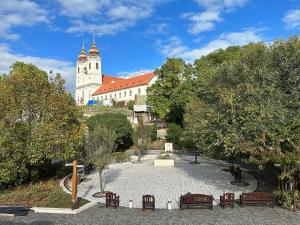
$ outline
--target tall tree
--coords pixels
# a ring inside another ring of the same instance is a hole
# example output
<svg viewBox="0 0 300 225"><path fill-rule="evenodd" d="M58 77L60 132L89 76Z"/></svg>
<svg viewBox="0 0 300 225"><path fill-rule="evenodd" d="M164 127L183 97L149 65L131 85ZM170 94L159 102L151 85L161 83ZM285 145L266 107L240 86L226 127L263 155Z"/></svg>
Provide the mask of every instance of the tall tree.
<svg viewBox="0 0 300 225"><path fill-rule="evenodd" d="M192 86L188 81L190 82L193 68L189 65L186 65L182 59L168 59L163 66L155 71L155 73L158 77L158 79L152 86L147 89L147 104L151 106L152 113L159 118L168 122L173 122L178 124L182 124L183 115L185 108L186 100L190 94L192 90Z"/></svg>
<svg viewBox="0 0 300 225"><path fill-rule="evenodd" d="M0 78L0 88L1 86L0 98L0 186L5 186L13 184L17 184L32 178L32 176L38 176L40 171L48 165L52 159L62 158L68 160L76 157L82 145L83 131L81 111L76 107L75 102L69 93L64 90L63 85L64 82L58 74L53 82L49 82L47 74L33 65L17 62L11 66L10 72Z"/></svg>
<svg viewBox="0 0 300 225"><path fill-rule="evenodd" d="M89 130L87 152L87 154L89 161L95 165L97 169L99 174L100 188L101 192L104 193L104 180L103 173L106 168L110 162L111 160L111 154L115 149L116 144L115 143L117 137L116 133L112 130L103 126L104 125L97 124L94 128Z"/></svg>

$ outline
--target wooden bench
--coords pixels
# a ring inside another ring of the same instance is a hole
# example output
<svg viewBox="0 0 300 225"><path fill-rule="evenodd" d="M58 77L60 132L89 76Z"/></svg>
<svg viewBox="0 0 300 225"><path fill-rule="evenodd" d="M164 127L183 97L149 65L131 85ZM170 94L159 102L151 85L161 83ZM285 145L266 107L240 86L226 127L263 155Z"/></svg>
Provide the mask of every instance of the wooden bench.
<svg viewBox="0 0 300 225"><path fill-rule="evenodd" d="M110 207L117 208L119 205L119 195L118 197L115 193L109 192L107 192L106 195L106 207Z"/></svg>
<svg viewBox="0 0 300 225"><path fill-rule="evenodd" d="M273 193L267 192L254 192L250 193L242 193L242 195L240 195L240 203L242 207L247 206L257 206L266 205L271 207L274 208L275 204Z"/></svg>
<svg viewBox="0 0 300 225"><path fill-rule="evenodd" d="M181 195L180 198L180 209L187 208L194 208L199 207L208 208L212 210L213 208L213 196L211 195L197 194L193 194L187 193L189 194Z"/></svg>
<svg viewBox="0 0 300 225"><path fill-rule="evenodd" d="M154 211L155 209L155 197L152 195L143 195L142 199L142 203L143 211L147 210L145 209L150 209Z"/></svg>
<svg viewBox="0 0 300 225"><path fill-rule="evenodd" d="M231 207L233 210L234 204L234 193L224 193L223 196L220 196L220 204L222 208L229 207Z"/></svg>

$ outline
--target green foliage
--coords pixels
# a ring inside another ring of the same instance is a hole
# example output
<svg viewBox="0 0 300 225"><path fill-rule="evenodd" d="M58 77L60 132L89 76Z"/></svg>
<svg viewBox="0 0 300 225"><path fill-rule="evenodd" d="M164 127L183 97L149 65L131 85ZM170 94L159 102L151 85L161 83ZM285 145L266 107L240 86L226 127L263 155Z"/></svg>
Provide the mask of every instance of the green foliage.
<svg viewBox="0 0 300 225"><path fill-rule="evenodd" d="M167 129L167 133L166 140L175 144L179 144L179 142L183 132L182 128L178 125L174 123L170 123L169 125L168 123Z"/></svg>
<svg viewBox="0 0 300 225"><path fill-rule="evenodd" d="M111 157L113 161L118 163L125 162L129 160L129 157L126 152L113 152L112 155L112 157Z"/></svg>
<svg viewBox="0 0 300 225"><path fill-rule="evenodd" d="M294 193L291 191L283 191L285 192L279 191L275 191L274 193L273 191L274 198L276 203L283 206L285 208L290 209L292 205L293 201L293 195ZM295 191L295 199L298 200L300 199L300 194L298 190Z"/></svg>
<svg viewBox="0 0 300 225"><path fill-rule="evenodd" d="M150 137L151 141L155 141L157 138L157 129L158 129L156 124L152 124L154 125L150 125Z"/></svg>
<svg viewBox="0 0 300 225"><path fill-rule="evenodd" d="M195 82L196 94L189 102L185 116L185 125L187 132L195 144L197 148L209 152L217 149L229 157L243 157L249 161L255 163L261 167L270 163L281 169L281 178L289 177L300 170L299 148L300 144L300 103L299 99L300 93L300 37L293 37L286 41L277 41L270 45L265 45L261 43L247 45L237 51L238 56L231 59L219 60L212 59L212 64L216 66L208 72L203 69ZM207 61L211 57L207 57L203 59Z"/></svg>
<svg viewBox="0 0 300 225"><path fill-rule="evenodd" d="M127 104L127 106L129 110L133 110L134 106L134 101L130 100Z"/></svg>
<svg viewBox="0 0 300 225"><path fill-rule="evenodd" d="M151 110L154 115L163 120L174 123L181 124L183 119L183 115L185 108L186 101L193 89L191 83L191 73L192 69L193 69L191 65L186 65L182 59L168 59L164 65L159 69L156 70L155 73L158 77L158 79L152 86L147 89L147 104L151 106Z"/></svg>
<svg viewBox="0 0 300 225"><path fill-rule="evenodd" d="M114 150L116 145L115 141L117 137L115 131L100 124L96 124L94 128L89 130L88 138L87 143L88 143L87 148L87 155L89 162L95 165L99 173L100 179L100 186L101 192L104 192L103 179L102 174L103 172L111 161L111 155Z"/></svg>
<svg viewBox="0 0 300 225"><path fill-rule="evenodd" d="M118 113L106 113L102 114L97 114L87 119L86 123L90 130L92 131L98 124L103 126L112 130L116 133L117 136L115 142L117 146L117 149L122 149L127 147L131 145L132 143L131 137L132 133L132 128L130 123L127 119L126 115L125 115Z"/></svg>
<svg viewBox="0 0 300 225"><path fill-rule="evenodd" d="M4 187L8 185L16 185L22 183L38 176L37 172L46 165L53 159L61 158L68 160L75 158L82 146L83 132L82 115L70 94L64 90L64 82L59 74L49 82L47 74L33 65L17 62L11 66L10 72L6 75L0 76L0 163L0 187Z"/></svg>

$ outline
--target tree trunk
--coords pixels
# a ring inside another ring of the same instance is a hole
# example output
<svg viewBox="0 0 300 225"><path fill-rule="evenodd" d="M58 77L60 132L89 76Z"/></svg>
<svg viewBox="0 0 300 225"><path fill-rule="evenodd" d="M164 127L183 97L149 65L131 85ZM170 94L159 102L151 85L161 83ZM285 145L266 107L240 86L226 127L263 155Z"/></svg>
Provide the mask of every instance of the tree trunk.
<svg viewBox="0 0 300 225"><path fill-rule="evenodd" d="M195 155L195 164L198 164L198 152L196 152Z"/></svg>
<svg viewBox="0 0 300 225"><path fill-rule="evenodd" d="M297 183L296 176L294 173L293 178L292 192L293 194L293 202L292 206L294 211L296 211L296 195L295 197L296 191L296 185Z"/></svg>
<svg viewBox="0 0 300 225"><path fill-rule="evenodd" d="M100 188L101 193L104 193L104 179L102 175L103 171L104 170L99 170L99 174Z"/></svg>

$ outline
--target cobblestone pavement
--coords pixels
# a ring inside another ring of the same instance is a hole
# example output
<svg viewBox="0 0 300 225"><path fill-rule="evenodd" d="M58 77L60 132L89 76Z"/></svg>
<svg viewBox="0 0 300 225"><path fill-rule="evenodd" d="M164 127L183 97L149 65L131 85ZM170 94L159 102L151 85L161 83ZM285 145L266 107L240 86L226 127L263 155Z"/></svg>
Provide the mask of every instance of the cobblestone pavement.
<svg viewBox="0 0 300 225"><path fill-rule="evenodd" d="M149 160L139 164L135 164L128 162L120 164L113 164L109 165L109 169L105 172L105 190L115 192L120 196L120 205L126 207L130 198L133 198L133 208L142 208L142 195L151 194L155 196L157 208L165 209L167 205L168 200L172 200L172 208L178 208L180 195L190 192L193 193L212 194L215 198L214 204L218 203L219 196L224 192L234 192L237 197L243 192L255 191L257 183L254 177L247 173L243 172L243 181L249 182L249 186L243 187L232 185L228 183L234 179L229 172L222 171L225 168L229 168L206 160L201 160L200 164L191 164L191 159L184 158L176 160L175 167L157 167L153 166L153 160ZM78 187L78 195L91 201L99 202L99 198L91 197L95 192L99 192L99 177L97 171L89 176L90 180L81 183ZM103 198L100 202L105 203Z"/></svg>
<svg viewBox="0 0 300 225"><path fill-rule="evenodd" d="M99 225L168 225L231 225L300 225L300 212L293 212L279 208L272 209L265 207L252 207L240 208L237 204L234 209L223 209L216 205L213 210L203 209L197 209L181 210L175 209L170 211L166 210L157 210L154 212L144 212L139 209L132 209L119 207L118 209L107 209L101 205L97 205L76 215L41 214L33 213L24 217L0 217L0 224L3 225Z"/></svg>

